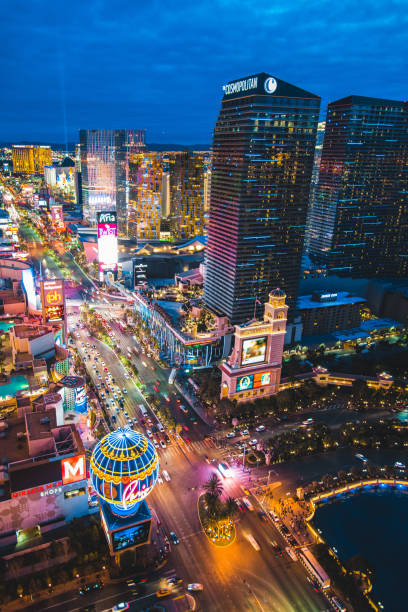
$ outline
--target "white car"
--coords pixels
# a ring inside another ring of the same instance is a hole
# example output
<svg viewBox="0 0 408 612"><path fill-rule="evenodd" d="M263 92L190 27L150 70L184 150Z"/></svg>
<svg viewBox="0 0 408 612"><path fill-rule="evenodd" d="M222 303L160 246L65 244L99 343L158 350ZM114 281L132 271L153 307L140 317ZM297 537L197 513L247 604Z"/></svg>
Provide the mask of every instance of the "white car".
<svg viewBox="0 0 408 612"><path fill-rule="evenodd" d="M187 590L192 591L202 591L203 589L203 585L199 583L192 583L187 585Z"/></svg>
<svg viewBox="0 0 408 612"><path fill-rule="evenodd" d="M163 480L161 476L159 474L157 480L157 481L159 484L163 484Z"/></svg>
<svg viewBox="0 0 408 612"><path fill-rule="evenodd" d="M235 433L234 432L230 432L226 434L226 438L233 438L235 437Z"/></svg>
<svg viewBox="0 0 408 612"><path fill-rule="evenodd" d="M251 446L255 446L257 443L257 439L253 439L252 440L251 439L249 443Z"/></svg>
<svg viewBox="0 0 408 612"><path fill-rule="evenodd" d="M127 392L126 388L123 388L123 394L127 394Z"/></svg>
<svg viewBox="0 0 408 612"><path fill-rule="evenodd" d="M169 473L165 470L163 470L162 473L163 476L168 483L171 479Z"/></svg>
<svg viewBox="0 0 408 612"><path fill-rule="evenodd" d="M152 438L153 437L152 434L151 430L146 430L146 434L147 434L149 438Z"/></svg>
<svg viewBox="0 0 408 612"><path fill-rule="evenodd" d="M265 427L264 425L260 425L256 428L256 432L259 432L257 433L265 431Z"/></svg>

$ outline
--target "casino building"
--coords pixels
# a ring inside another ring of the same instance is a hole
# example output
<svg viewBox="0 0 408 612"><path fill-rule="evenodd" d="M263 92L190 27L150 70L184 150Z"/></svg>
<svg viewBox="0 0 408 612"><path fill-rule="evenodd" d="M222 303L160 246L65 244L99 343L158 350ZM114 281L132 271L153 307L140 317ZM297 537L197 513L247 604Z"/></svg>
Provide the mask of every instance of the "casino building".
<svg viewBox="0 0 408 612"><path fill-rule="evenodd" d="M51 409L40 412L28 413L22 418L11 419L0 423L0 443L2 456L0 470L0 547L12 544L19 544L43 533L64 525L76 517L89 514L87 476L85 451L78 433L73 424L57 426L55 410Z"/></svg>
<svg viewBox="0 0 408 612"><path fill-rule="evenodd" d="M204 295L206 304L213 310L225 314L232 324L243 324L252 317L255 299L266 302L271 287L281 286L286 294L290 313L295 311L308 205L320 104L320 97L265 73L259 73L225 85L221 109L214 129L213 156Z"/></svg>
<svg viewBox="0 0 408 612"><path fill-rule="evenodd" d="M90 474L93 486L99 499L101 520L110 551L116 562L120 565L120 556L125 551L132 551L149 543L152 520L152 515L145 501L157 482L159 467L158 456L154 446L147 437L126 427L109 433L95 446L90 463Z"/></svg>
<svg viewBox="0 0 408 612"><path fill-rule="evenodd" d="M240 402L247 402L260 397L266 397L276 394L279 390L282 359L288 309L285 299L285 293L278 288L270 292L268 301L265 305L263 321L258 321L254 318L245 325L235 325L234 342L234 348L228 360L220 366L222 374L221 391L221 398L225 397Z"/></svg>

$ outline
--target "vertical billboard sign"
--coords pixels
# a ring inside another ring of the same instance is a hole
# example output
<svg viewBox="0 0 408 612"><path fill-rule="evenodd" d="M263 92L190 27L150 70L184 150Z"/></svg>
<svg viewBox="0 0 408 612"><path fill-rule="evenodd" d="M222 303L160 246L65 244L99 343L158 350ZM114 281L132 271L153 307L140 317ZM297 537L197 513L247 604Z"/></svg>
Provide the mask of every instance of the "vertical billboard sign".
<svg viewBox="0 0 408 612"><path fill-rule="evenodd" d="M118 254L117 231L117 216L116 211L97 212L97 225L98 247L99 277L103 281L104 273L110 271L116 274L118 266Z"/></svg>
<svg viewBox="0 0 408 612"><path fill-rule="evenodd" d="M43 319L44 323L62 321L65 319L65 305L64 280L43 280L41 283L41 295Z"/></svg>
<svg viewBox="0 0 408 612"><path fill-rule="evenodd" d="M51 211L51 218L53 226L55 227L58 232L61 232L65 230L64 220L63 215L63 206L60 204L53 204L50 209Z"/></svg>

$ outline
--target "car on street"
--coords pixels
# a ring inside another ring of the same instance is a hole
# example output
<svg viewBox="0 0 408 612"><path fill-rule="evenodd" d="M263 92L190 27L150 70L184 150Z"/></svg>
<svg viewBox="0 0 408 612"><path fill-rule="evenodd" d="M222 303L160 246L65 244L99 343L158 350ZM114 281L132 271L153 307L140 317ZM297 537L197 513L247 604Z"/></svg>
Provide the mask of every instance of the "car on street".
<svg viewBox="0 0 408 612"><path fill-rule="evenodd" d="M189 427L187 425L183 424L183 428L185 431L189 431Z"/></svg>
<svg viewBox="0 0 408 612"><path fill-rule="evenodd" d="M247 429L245 429L241 431L241 435L246 436L244 435L249 435L249 430Z"/></svg>
<svg viewBox="0 0 408 612"><path fill-rule="evenodd" d="M171 531L170 534L169 534L172 541L175 545L179 544L179 540L175 532Z"/></svg>
<svg viewBox="0 0 408 612"><path fill-rule="evenodd" d="M255 446L257 443L258 442L257 439L254 439L250 440L249 444L252 446Z"/></svg>
<svg viewBox="0 0 408 612"><path fill-rule="evenodd" d="M126 388L123 388L122 392L123 390L123 394L127 394L127 392Z"/></svg>
<svg viewBox="0 0 408 612"><path fill-rule="evenodd" d="M188 584L187 589L189 591L202 591L203 589L203 585L199 583L190 583L192 584Z"/></svg>
<svg viewBox="0 0 408 612"><path fill-rule="evenodd" d="M153 439L153 443L156 449L157 448L159 447L159 444L156 439Z"/></svg>
<svg viewBox="0 0 408 612"><path fill-rule="evenodd" d="M405 467L406 467L404 463L397 461L396 463L395 461L394 467L400 469L405 469Z"/></svg>
<svg viewBox="0 0 408 612"><path fill-rule="evenodd" d="M179 577L176 576L176 577L169 578L167 581L168 584L174 585L181 584L183 581L183 579Z"/></svg>
<svg viewBox="0 0 408 612"><path fill-rule="evenodd" d="M146 430L146 433L150 439L151 437L152 439L153 435L151 430Z"/></svg>
<svg viewBox="0 0 408 612"><path fill-rule="evenodd" d="M366 457L363 456L365 455L359 454L354 455L359 459L365 463L368 461Z"/></svg>
<svg viewBox="0 0 408 612"><path fill-rule="evenodd" d="M260 433L261 432L265 431L265 429L266 429L264 425L258 425L260 426L256 427L256 432Z"/></svg>
<svg viewBox="0 0 408 612"><path fill-rule="evenodd" d="M157 481L159 484L163 484L163 480L161 476L159 474L157 480Z"/></svg>
<svg viewBox="0 0 408 612"><path fill-rule="evenodd" d="M163 476L168 483L171 479L169 473L168 474L167 470L163 470L162 473Z"/></svg>
<svg viewBox="0 0 408 612"><path fill-rule="evenodd" d="M235 433L233 432L229 432L226 434L226 438L233 438L235 437Z"/></svg>
<svg viewBox="0 0 408 612"><path fill-rule="evenodd" d="M112 608L112 612L121 612L121 611L129 609L129 607L130 607L128 602L121 602L117 604Z"/></svg>
<svg viewBox="0 0 408 612"><path fill-rule="evenodd" d="M160 445L164 450L166 447L166 445L164 441L162 440L160 440Z"/></svg>

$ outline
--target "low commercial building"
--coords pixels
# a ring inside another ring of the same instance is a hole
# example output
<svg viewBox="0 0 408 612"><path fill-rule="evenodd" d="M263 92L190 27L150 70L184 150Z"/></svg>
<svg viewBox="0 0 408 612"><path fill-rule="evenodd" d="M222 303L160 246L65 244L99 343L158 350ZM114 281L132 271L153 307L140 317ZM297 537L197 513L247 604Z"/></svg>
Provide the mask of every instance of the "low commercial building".
<svg viewBox="0 0 408 612"><path fill-rule="evenodd" d="M365 303L365 299L361 297L351 295L346 292L328 292L316 291L311 295L299 296L297 304L297 309L302 318L303 326L303 335L308 336L319 334L325 334L340 330L345 330L355 328L359 326L361 321L361 314L360 316L361 305Z"/></svg>
<svg viewBox="0 0 408 612"><path fill-rule="evenodd" d="M23 418L13 419L1 423L0 430L2 454L3 458L0 470L0 546L26 543L45 532L64 525L76 517L87 515L89 511L87 476L85 452L80 436L73 424L58 426L54 410L48 410L40 412L28 413Z"/></svg>
<svg viewBox="0 0 408 612"><path fill-rule="evenodd" d="M12 351L13 364L23 367L23 363L29 362L28 366L32 366L32 360L42 358L46 359L54 356L55 352L55 332L51 326L39 325L19 324L10 328L10 339Z"/></svg>

